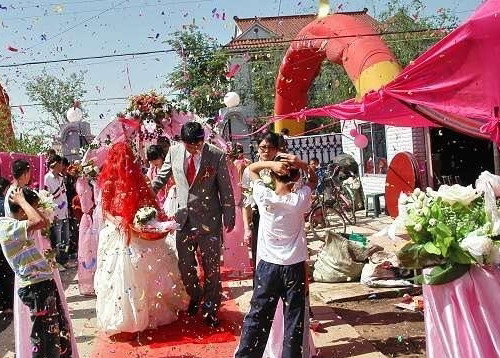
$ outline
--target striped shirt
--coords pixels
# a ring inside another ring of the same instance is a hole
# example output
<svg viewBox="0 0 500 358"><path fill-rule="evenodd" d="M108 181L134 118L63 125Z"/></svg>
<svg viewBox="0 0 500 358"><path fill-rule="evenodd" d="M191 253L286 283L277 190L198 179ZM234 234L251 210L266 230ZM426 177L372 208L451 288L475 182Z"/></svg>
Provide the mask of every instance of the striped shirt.
<svg viewBox="0 0 500 358"><path fill-rule="evenodd" d="M19 286L24 287L53 278L52 270L47 261L42 255L36 246L34 241L28 237L27 226L28 221L19 221L13 218L5 218L0 218L0 245L6 259L13 270L19 279Z"/></svg>

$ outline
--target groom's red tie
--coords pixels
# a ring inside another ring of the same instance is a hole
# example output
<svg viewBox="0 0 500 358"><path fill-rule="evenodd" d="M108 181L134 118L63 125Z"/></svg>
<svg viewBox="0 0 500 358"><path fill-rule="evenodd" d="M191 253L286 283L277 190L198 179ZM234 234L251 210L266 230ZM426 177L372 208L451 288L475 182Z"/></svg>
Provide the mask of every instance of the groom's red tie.
<svg viewBox="0 0 500 358"><path fill-rule="evenodd" d="M194 159L194 155L191 155L189 159L189 160L186 172L186 177L189 185L191 186L194 180L196 175L196 171Z"/></svg>

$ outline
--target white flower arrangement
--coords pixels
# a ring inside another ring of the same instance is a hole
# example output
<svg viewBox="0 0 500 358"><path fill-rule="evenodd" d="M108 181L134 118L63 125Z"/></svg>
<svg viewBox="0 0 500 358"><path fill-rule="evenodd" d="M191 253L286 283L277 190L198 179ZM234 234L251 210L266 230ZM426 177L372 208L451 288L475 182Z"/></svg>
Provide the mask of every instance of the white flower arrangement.
<svg viewBox="0 0 500 358"><path fill-rule="evenodd" d="M494 247L493 241L490 237L476 233L472 232L467 235L459 244L461 248L467 251L476 260L478 264L491 263L490 255Z"/></svg>
<svg viewBox="0 0 500 358"><path fill-rule="evenodd" d="M451 186L445 185L441 185L437 192L428 191L432 194L430 195L436 196L441 198L443 202L447 203L451 205L458 203L464 206L468 206L476 199L482 195L475 189L470 185L466 187L456 184Z"/></svg>
<svg viewBox="0 0 500 358"><path fill-rule="evenodd" d="M271 171L267 168L260 171L259 175L265 186L270 189L273 190L275 189L275 184L273 179L271 175ZM243 192L244 199L243 202L243 206L246 207L250 206L254 206L255 202L253 199L252 194L253 196L252 184L250 187L245 189Z"/></svg>
<svg viewBox="0 0 500 358"><path fill-rule="evenodd" d="M40 212L49 223L53 222L55 218L55 214L54 212L57 205L55 204L54 199L51 193L45 190L38 190L37 194L39 198L38 209Z"/></svg>
<svg viewBox="0 0 500 358"><path fill-rule="evenodd" d="M90 179L96 179L99 173L99 166L95 165L93 160L91 160L86 163L81 164L79 171L81 175Z"/></svg>
<svg viewBox="0 0 500 358"><path fill-rule="evenodd" d="M417 188L408 196L401 196L399 202L400 218L395 220L400 225L404 225L404 229L410 237L410 241L399 251L398 256L403 265L408 268L423 268L431 266L435 267L424 275L424 284L439 284L448 282L464 274L472 264L487 265L496 265L500 263L500 235L493 230L498 219L491 214L486 203L487 196L470 186L453 185L453 186L442 185L436 192L429 188L424 192ZM493 211L498 212L493 196Z"/></svg>
<svg viewBox="0 0 500 358"><path fill-rule="evenodd" d="M152 207L142 207L136 213L134 218L134 222L133 222L135 226L143 226L147 225L150 221L156 218L158 213L156 209Z"/></svg>

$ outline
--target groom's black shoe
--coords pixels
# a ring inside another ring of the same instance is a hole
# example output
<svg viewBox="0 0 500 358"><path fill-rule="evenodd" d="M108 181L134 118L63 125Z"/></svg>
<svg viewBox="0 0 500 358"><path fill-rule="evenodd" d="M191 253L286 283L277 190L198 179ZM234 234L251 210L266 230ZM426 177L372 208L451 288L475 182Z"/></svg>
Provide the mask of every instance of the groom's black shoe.
<svg viewBox="0 0 500 358"><path fill-rule="evenodd" d="M200 304L201 303L197 300L191 299L187 310L187 314L190 316L195 316L198 312Z"/></svg>
<svg viewBox="0 0 500 358"><path fill-rule="evenodd" d="M204 323L208 326L213 328L219 326L220 322L220 320L216 317L209 314L204 318Z"/></svg>

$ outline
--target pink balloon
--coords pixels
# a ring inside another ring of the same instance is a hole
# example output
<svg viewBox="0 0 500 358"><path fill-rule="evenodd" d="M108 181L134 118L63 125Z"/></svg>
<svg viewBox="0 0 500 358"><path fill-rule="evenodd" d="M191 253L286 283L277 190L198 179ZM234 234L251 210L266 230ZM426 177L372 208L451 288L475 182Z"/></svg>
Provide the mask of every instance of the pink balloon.
<svg viewBox="0 0 500 358"><path fill-rule="evenodd" d="M355 135L354 142L355 146L361 149L363 149L367 147L368 143L368 138L364 135L360 134L356 136Z"/></svg>
<svg viewBox="0 0 500 358"><path fill-rule="evenodd" d="M354 137L358 136L359 133L356 128L352 129L351 129L349 133L352 137Z"/></svg>

